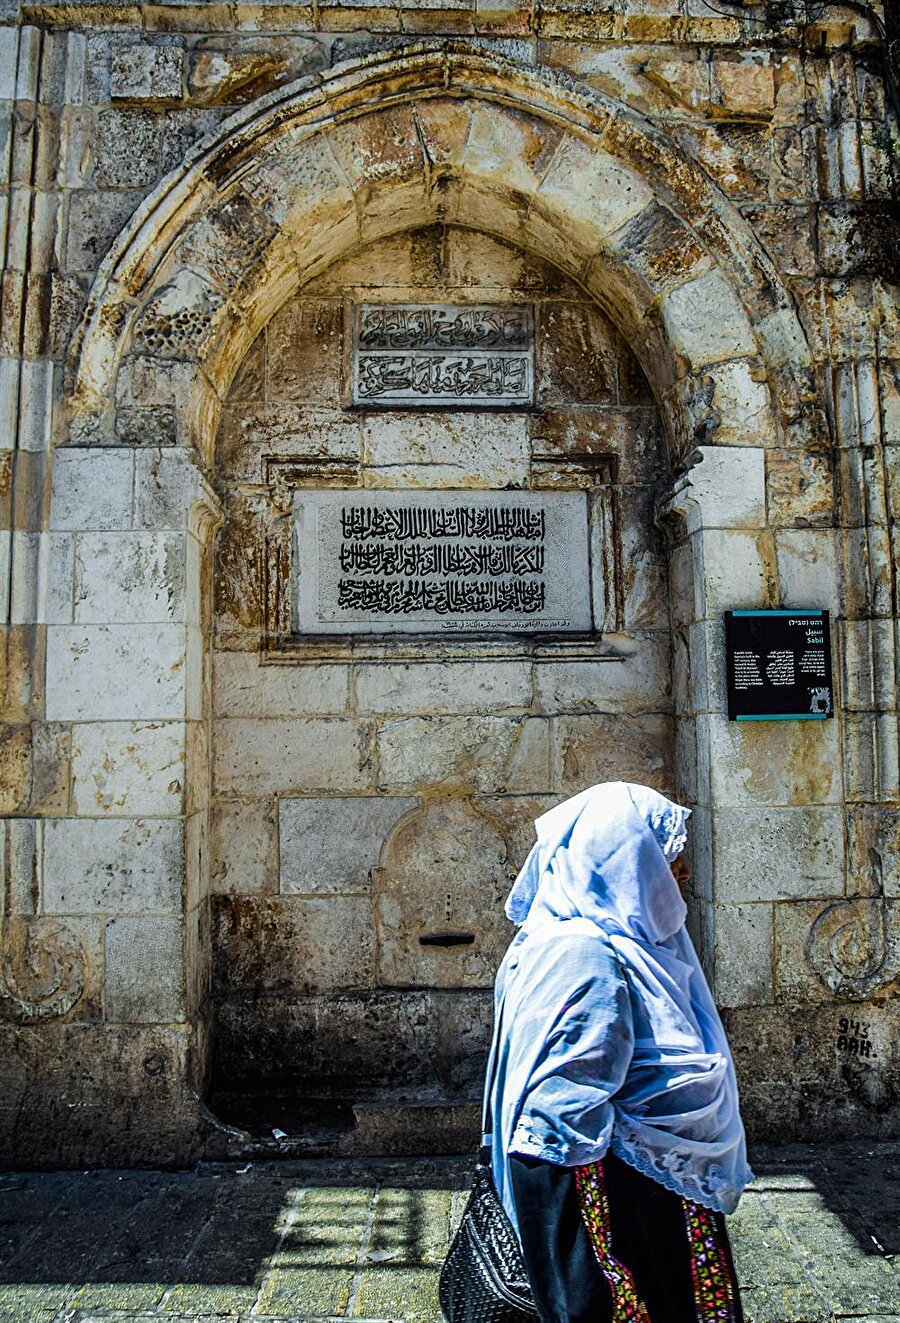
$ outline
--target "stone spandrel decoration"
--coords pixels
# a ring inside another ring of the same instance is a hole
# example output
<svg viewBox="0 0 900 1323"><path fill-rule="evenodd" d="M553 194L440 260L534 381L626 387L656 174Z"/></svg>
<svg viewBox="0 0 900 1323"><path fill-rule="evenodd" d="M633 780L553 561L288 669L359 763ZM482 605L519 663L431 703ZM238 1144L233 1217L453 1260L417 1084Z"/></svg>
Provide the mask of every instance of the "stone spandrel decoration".
<svg viewBox="0 0 900 1323"><path fill-rule="evenodd" d="M559 633L588 631L592 628L587 495L582 492L525 493L452 491L376 492L349 489L295 493L296 537L294 587L295 628L302 634L477 633Z"/></svg>
<svg viewBox="0 0 900 1323"><path fill-rule="evenodd" d="M353 405L371 408L488 407L522 408L532 405L534 392L533 347L533 313L526 306L362 305L353 308L351 357Z"/></svg>

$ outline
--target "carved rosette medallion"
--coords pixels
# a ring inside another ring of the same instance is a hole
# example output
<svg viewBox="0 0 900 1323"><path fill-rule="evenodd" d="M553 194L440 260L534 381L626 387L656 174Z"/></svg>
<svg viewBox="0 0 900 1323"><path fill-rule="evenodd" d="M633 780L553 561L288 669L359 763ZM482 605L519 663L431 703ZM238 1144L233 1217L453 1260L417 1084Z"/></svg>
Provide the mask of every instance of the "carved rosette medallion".
<svg viewBox="0 0 900 1323"><path fill-rule="evenodd" d="M6 920L3 936L0 969L0 1018L20 1024L30 1024L63 1016L77 1004L84 993L86 961L85 952L77 936L59 920L38 916L14 916Z"/></svg>

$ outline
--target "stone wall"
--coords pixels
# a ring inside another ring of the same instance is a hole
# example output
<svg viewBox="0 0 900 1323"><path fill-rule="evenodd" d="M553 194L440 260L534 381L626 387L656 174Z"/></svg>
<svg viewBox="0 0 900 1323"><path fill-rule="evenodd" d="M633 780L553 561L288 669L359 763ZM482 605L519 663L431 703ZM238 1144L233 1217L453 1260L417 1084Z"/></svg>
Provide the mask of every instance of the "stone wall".
<svg viewBox="0 0 900 1323"><path fill-rule="evenodd" d="M0 94L5 132L3 327L0 343L0 574L6 625L0 809L5 816L0 981L0 1112L4 1161L188 1161L211 1144L211 1075L312 1082L345 1092L351 1076L387 1061L377 1087L459 1097L475 1085L489 971L504 932L486 923L479 960L410 943L440 898L462 928L485 920L471 896L494 900L528 846L527 820L543 805L602 774L657 779L694 805L692 928L729 1024L751 1128L775 1136L896 1131L900 857L896 650L900 419L895 142L871 21L837 5L795 25L784 7L622 0L601 6L504 4L41 4L0 3ZM288 638L289 495L300 471L306 483L561 488L586 483L610 513L604 629L591 657L320 655ZM542 394L530 414L364 417L341 403L342 305L365 291L386 299L529 302L538 309ZM833 723L741 729L725 720L721 627L724 607L820 605L833 611L839 711ZM352 843L311 881L322 801ZM453 894L454 841L483 861L476 889Z"/></svg>
<svg viewBox="0 0 900 1323"><path fill-rule="evenodd" d="M583 292L555 268L478 232L435 226L367 247L335 266L285 303L253 345L231 389L216 448L216 471L226 513L216 550L213 711L214 785L211 850L217 1018L214 1055L217 1078L250 1087L274 1080L313 1093L339 1089L351 1098L405 1089L423 1096L477 1096L489 1029L492 976L511 933L501 903L532 839L531 822L547 806L595 781L622 776L675 790L665 547L652 515L668 471L658 414L645 379L621 337ZM368 660L287 651L261 664L267 547L286 523L274 489L288 464L303 484L339 481L372 489L587 489L616 513L609 555L613 571L603 638L561 655L498 657L479 643L446 644L427 660L396 636ZM510 412L347 409L344 326L349 305L361 303L528 304L536 320L536 409ZM421 947L420 935L451 927L475 933L471 947Z"/></svg>

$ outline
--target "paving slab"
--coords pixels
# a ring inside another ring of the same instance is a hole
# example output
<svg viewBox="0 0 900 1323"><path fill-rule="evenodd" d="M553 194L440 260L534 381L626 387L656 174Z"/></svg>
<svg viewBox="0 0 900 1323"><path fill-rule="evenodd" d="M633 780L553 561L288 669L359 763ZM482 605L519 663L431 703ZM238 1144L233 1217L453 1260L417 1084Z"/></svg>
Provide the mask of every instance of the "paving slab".
<svg viewBox="0 0 900 1323"><path fill-rule="evenodd" d="M354 1159L251 1164L204 1164L190 1172L128 1171L0 1173L0 1323L347 1323L441 1323L436 1289L440 1266L465 1203L473 1163L467 1158ZM757 1177L729 1222L748 1323L900 1323L900 1147L859 1141L832 1145L767 1146L752 1154Z"/></svg>

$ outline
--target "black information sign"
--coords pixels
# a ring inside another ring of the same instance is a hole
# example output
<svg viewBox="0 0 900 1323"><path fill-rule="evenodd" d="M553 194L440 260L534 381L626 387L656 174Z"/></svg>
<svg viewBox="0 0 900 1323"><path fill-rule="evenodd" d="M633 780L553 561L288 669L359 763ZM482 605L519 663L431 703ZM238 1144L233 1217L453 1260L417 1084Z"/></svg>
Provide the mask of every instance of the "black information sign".
<svg viewBox="0 0 900 1323"><path fill-rule="evenodd" d="M813 720L833 717L833 701L829 612L816 609L799 610L737 610L725 612L726 655L729 720L741 721L772 720Z"/></svg>

